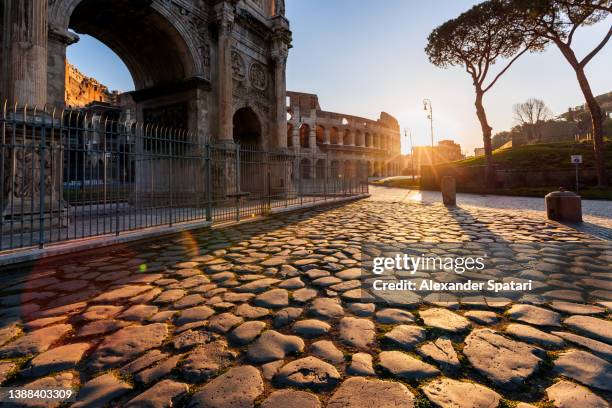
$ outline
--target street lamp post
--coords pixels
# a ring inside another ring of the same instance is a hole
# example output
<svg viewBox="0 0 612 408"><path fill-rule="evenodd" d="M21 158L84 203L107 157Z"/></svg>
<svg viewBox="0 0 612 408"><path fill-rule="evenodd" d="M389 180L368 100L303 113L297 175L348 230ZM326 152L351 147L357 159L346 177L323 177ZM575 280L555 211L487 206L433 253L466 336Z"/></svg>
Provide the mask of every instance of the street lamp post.
<svg viewBox="0 0 612 408"><path fill-rule="evenodd" d="M413 151L412 134L410 129L405 129L404 136L409 140L410 146L410 152L411 172L411 176L414 181L415 176L414 171L414 156Z"/></svg>
<svg viewBox="0 0 612 408"><path fill-rule="evenodd" d="M431 153L430 164L434 165L433 164L434 146L434 141L433 120L433 110L431 100L427 98L426 97L423 101L423 106L425 111L428 112L428 118L430 121L431 144Z"/></svg>

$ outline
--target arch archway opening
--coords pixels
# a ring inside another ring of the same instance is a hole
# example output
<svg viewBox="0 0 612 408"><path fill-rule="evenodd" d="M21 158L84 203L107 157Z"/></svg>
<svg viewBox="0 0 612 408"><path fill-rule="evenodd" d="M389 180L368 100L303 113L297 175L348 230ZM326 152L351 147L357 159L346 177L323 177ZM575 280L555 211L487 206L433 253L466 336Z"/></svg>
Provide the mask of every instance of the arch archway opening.
<svg viewBox="0 0 612 408"><path fill-rule="evenodd" d="M311 179L311 161L307 158L303 158L300 163L300 175L302 179L307 180Z"/></svg>
<svg viewBox="0 0 612 408"><path fill-rule="evenodd" d="M197 128L199 112L195 96L200 83L196 78L202 75L201 63L197 62L195 46L183 32L180 24L161 6L146 0L57 0L49 6L50 23L57 32L77 33L82 42L66 48L66 40L49 35L49 62L48 67L49 103L57 105L63 104L72 105L66 101L66 55L75 60L77 69L81 68L77 60L85 58L93 62L89 63L94 69L83 68L88 75L95 77L111 72L110 77L117 77L120 86L97 77L102 84L121 91L129 91L109 99L109 104L119 106L129 119L181 129ZM114 64L109 64L105 54L118 56ZM96 46L93 51L81 44Z"/></svg>
<svg viewBox="0 0 612 408"><path fill-rule="evenodd" d="M136 90L143 89L179 81L194 75L195 68L187 45L177 30L169 20L154 9L148 1L117 0L110 2L103 0L81 0L74 8L69 19L69 28L80 34L87 34L102 42L117 54L126 65L132 76Z"/></svg>
<svg viewBox="0 0 612 408"><path fill-rule="evenodd" d="M287 129L287 147L293 147L293 126L292 124L288 124Z"/></svg>
<svg viewBox="0 0 612 408"><path fill-rule="evenodd" d="M299 133L299 137L300 147L305 148L309 148L310 129L309 125L305 123L301 125Z"/></svg>
<svg viewBox="0 0 612 408"><path fill-rule="evenodd" d="M256 113L249 107L244 107L236 111L233 117L233 136L234 142L249 146L259 146L261 142L261 123Z"/></svg>
<svg viewBox="0 0 612 408"><path fill-rule="evenodd" d="M320 145L325 143L325 129L323 126L319 125L317 125L316 128L316 141L317 145Z"/></svg>
<svg viewBox="0 0 612 408"><path fill-rule="evenodd" d="M321 180L325 179L326 177L326 160L324 159L318 159L316 163L316 179Z"/></svg>
<svg viewBox="0 0 612 408"><path fill-rule="evenodd" d="M339 132L337 128L336 127L332 127L330 131L330 143L336 145L340 143L339 138Z"/></svg>
<svg viewBox="0 0 612 408"><path fill-rule="evenodd" d="M345 146L351 145L353 144L351 138L351 134L352 136L350 129L345 129L343 133L343 145L347 145Z"/></svg>

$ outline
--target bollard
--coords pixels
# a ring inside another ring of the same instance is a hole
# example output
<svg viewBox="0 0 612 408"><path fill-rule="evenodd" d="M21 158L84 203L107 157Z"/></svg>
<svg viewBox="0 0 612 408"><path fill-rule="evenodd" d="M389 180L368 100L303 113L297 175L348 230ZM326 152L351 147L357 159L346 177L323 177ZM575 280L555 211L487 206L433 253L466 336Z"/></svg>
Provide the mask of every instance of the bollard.
<svg viewBox="0 0 612 408"><path fill-rule="evenodd" d="M552 192L546 195L545 198L546 210L548 219L556 221L567 222L582 222L581 197L575 193L559 188L559 191Z"/></svg>
<svg viewBox="0 0 612 408"><path fill-rule="evenodd" d="M441 189L443 200L444 205L449 205L451 206L456 205L456 181L454 177L448 176L443 176L441 182Z"/></svg>

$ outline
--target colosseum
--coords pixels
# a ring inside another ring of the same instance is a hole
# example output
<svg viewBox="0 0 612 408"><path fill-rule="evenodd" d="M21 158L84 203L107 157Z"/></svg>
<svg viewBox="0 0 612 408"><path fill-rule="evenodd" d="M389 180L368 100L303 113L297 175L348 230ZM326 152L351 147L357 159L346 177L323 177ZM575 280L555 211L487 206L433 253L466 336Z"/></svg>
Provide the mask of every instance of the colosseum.
<svg viewBox="0 0 612 408"><path fill-rule="evenodd" d="M322 110L316 94L287 91L288 113L287 147L303 154L301 178L319 178L327 164L333 173L343 172L346 176L364 175L367 170L367 177L382 177L400 174L401 165L400 129L397 119L385 112L381 112L379 119L375 120L339 113Z"/></svg>

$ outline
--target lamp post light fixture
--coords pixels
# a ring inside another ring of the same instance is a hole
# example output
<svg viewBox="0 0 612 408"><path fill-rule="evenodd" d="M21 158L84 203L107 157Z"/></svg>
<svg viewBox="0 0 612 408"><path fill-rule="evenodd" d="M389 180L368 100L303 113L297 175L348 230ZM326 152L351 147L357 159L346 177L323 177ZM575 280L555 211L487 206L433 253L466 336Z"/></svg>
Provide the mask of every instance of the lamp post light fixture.
<svg viewBox="0 0 612 408"><path fill-rule="evenodd" d="M433 121L433 111L432 104L430 99L427 98L423 100L423 106L425 111L428 112L427 118L430 120L431 145L433 149L434 146L434 142Z"/></svg>

